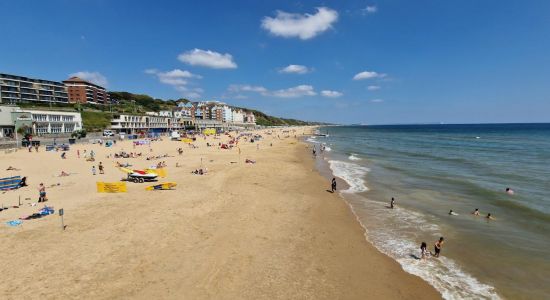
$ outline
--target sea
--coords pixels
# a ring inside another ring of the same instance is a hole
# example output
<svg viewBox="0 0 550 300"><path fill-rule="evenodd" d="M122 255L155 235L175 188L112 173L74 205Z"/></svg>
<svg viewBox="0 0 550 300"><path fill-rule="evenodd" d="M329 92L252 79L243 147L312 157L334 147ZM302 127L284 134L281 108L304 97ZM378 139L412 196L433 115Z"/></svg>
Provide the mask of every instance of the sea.
<svg viewBox="0 0 550 300"><path fill-rule="evenodd" d="M365 238L379 250L398 262L406 272L419 276L437 289L445 299L550 299L550 124L494 124L438 125L336 126L320 127L317 135L306 140L317 148L316 162L321 173L328 177L336 176L340 193L348 204L365 230ZM425 241L432 252L434 243L442 236L445 241L439 258L420 259L420 244ZM393 196L396 204L393 210L388 204ZM490 213L495 218L491 221L485 217ZM481 216L471 214L477 208ZM514 194L505 192L509 187Z"/></svg>

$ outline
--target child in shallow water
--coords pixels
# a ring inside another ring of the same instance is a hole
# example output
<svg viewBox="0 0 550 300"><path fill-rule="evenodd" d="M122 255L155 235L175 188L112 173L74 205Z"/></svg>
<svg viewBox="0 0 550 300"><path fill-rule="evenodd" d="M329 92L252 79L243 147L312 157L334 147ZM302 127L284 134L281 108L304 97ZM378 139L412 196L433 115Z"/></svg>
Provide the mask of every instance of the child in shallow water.
<svg viewBox="0 0 550 300"><path fill-rule="evenodd" d="M427 250L427 246L426 242L422 242L421 245L420 249L421 251L421 259L426 259L429 254L429 252Z"/></svg>

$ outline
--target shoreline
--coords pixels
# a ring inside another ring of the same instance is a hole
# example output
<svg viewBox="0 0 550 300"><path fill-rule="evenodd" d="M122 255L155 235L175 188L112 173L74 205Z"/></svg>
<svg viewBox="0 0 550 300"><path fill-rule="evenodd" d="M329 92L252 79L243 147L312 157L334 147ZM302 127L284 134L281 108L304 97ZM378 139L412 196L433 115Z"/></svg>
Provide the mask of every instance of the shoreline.
<svg viewBox="0 0 550 300"><path fill-rule="evenodd" d="M0 283L2 298L57 298L61 297L105 299L125 297L138 298L179 298L183 296L196 299L269 298L414 298L440 299L441 295L420 278L405 272L397 262L379 251L365 239L365 232L348 205L340 196L325 192L328 183L317 171L304 143L292 138L277 140L265 134L258 151L255 144L243 143L241 160L248 158L255 159L257 164L229 163L238 159L236 151L205 147L207 140L197 142L199 149L184 148L185 154L179 158L175 152L178 142L164 141L152 144L156 154L167 152L175 157L165 158L169 167L167 180L179 183L175 191L143 192L143 185L128 183L128 194L95 194L95 179L90 173L91 164L75 158L72 148L66 161L61 161L55 153L26 153L22 151L0 157L0 167L14 166L31 173L27 190L6 192L10 199L21 192L22 200L29 197L34 201L37 176L47 184L59 180L60 186L48 190L48 205L65 209L67 230L61 231L57 215L29 221L16 228L5 226L6 221L36 208L26 206L0 213L0 251L11 254L3 268L13 274ZM76 145L77 149L93 148L99 157L131 146L124 142L113 148L101 148L95 145ZM107 167L104 181L115 181L122 176L107 159L101 159ZM202 157L210 172L207 176L190 175L189 171L198 167ZM27 155L38 155L41 161L53 162L35 167ZM65 178L52 177L61 168L75 174ZM128 159L136 168L155 163ZM174 168L176 160L184 168ZM4 205L14 205L12 199Z"/></svg>
<svg viewBox="0 0 550 300"><path fill-rule="evenodd" d="M316 159L319 172L327 178L333 176L340 180L348 182L353 188L347 192L340 193L365 231L365 237L377 250L400 264L401 268L407 273L418 276L435 288L446 298L465 297L470 294L497 299L502 296L493 283L479 274L470 273L467 265L463 265L457 262L453 256L445 256L440 260L435 261L429 260L424 264L418 263L411 259L418 249L419 240L434 239L441 234L432 230L440 230L418 213L404 205L393 213L388 213L385 202L379 200L381 186L391 191L391 180L378 172L370 173L378 170L375 165L357 161L364 160L366 153L354 154L355 150L337 141L330 142L323 139L307 139L308 144L314 143L318 144L326 142L327 146L336 147L336 152L330 151L327 157L320 157ZM414 236L415 229L410 229L415 224L422 226L427 226L433 231L423 232L423 237ZM446 274L455 279L451 281L439 280ZM403 231L410 233L413 237L402 234ZM401 232L393 228L404 228ZM361 168L365 168L365 172L359 172ZM364 177L364 181L356 179Z"/></svg>

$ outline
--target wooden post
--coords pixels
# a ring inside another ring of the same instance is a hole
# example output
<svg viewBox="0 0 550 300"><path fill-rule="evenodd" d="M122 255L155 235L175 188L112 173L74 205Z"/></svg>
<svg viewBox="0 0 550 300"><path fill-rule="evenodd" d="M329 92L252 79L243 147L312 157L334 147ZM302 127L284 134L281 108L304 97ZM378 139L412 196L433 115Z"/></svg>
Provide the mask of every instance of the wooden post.
<svg viewBox="0 0 550 300"><path fill-rule="evenodd" d="M63 215L64 217L64 209L62 208L60 209L59 210L59 214L61 218L61 226L62 230L65 230L64 220Z"/></svg>

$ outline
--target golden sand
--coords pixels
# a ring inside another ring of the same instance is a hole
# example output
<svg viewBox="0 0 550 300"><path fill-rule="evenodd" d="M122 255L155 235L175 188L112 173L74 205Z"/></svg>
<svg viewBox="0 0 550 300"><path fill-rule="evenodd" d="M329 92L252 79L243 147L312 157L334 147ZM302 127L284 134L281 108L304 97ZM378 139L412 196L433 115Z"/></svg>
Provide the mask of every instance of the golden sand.
<svg viewBox="0 0 550 300"><path fill-rule="evenodd" d="M45 152L43 146L38 153L21 150L15 153L0 155L0 177L19 175L28 176L28 187L0 194L4 206L18 205L19 195L23 206L0 212L0 250L3 260L0 266L0 299L336 299L432 299L441 297L433 288L419 278L404 272L397 263L379 252L366 241L363 230L346 204L337 194L326 193L330 183L314 170L314 162L306 145L292 137L277 139L276 134L261 141L259 151L255 143L241 143L241 156L237 149L221 150L216 147L206 147L206 142L215 143L228 140L225 136L196 142L198 149L191 149L181 142L169 141L153 142L151 155L147 146L132 147L130 141L120 142L112 149L95 145L76 145L67 153L67 159L61 160L59 152ZM145 191L146 184L128 183L128 192L119 194L100 194L96 192L96 181L117 182L125 175L113 166L116 160L131 163L133 169L142 169L166 160L168 176L165 180L178 183L175 191ZM46 184L49 201L45 203L56 208L56 214L39 219L25 221L19 227L9 227L4 223L35 212L44 205L28 206L37 201L39 182ZM141 152L146 156L168 154L172 157L149 161L144 158L106 159L106 155L123 150L130 152ZM105 165L105 174L93 176L90 167L100 161ZM84 161L83 149L94 150L97 159L95 163ZM60 218L57 214L58 208L64 208L66 230L61 230ZM202 165L210 171L204 176L189 173ZM257 164L244 164L245 157L256 160ZM177 147L183 147L184 153L180 157L176 151ZM4 171L10 165L22 171ZM58 177L61 171L72 174L67 177ZM76 149L80 149L81 159L76 158Z"/></svg>

